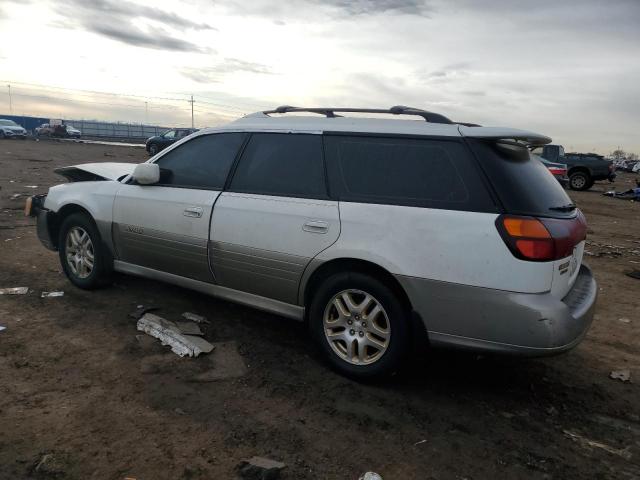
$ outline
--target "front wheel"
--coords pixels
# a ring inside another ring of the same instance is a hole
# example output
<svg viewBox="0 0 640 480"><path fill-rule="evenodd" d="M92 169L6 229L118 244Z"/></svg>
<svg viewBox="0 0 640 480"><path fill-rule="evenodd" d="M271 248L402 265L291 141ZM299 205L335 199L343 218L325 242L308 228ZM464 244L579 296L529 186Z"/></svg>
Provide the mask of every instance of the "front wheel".
<svg viewBox="0 0 640 480"><path fill-rule="evenodd" d="M158 153L159 149L158 145L154 143L149 146L149 155L152 156L153 156Z"/></svg>
<svg viewBox="0 0 640 480"><path fill-rule="evenodd" d="M323 282L311 302L309 314L310 329L321 350L333 368L348 376L364 380L387 375L395 371L401 364L408 351L408 314L396 294L377 279L364 273L335 273Z"/></svg>
<svg viewBox="0 0 640 480"><path fill-rule="evenodd" d="M73 284L84 289L93 289L103 286L109 282L112 270L112 262L110 253L102 241L94 221L88 215L81 213L74 213L65 218L60 229L58 241L59 256L64 272Z"/></svg>

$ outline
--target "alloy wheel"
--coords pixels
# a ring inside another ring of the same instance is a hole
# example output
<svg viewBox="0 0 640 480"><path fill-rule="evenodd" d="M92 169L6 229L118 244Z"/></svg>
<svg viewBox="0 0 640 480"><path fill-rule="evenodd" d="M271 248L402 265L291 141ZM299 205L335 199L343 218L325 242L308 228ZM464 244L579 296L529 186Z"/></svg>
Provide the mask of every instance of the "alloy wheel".
<svg viewBox="0 0 640 480"><path fill-rule="evenodd" d="M84 229L78 226L74 226L68 231L65 244L66 261L73 274L80 278L87 278L93 270L94 266L94 249L93 244L89 235Z"/></svg>
<svg viewBox="0 0 640 480"><path fill-rule="evenodd" d="M388 349L391 336L391 330L388 315L380 302L367 292L354 289L349 289L340 292L333 296L326 306L323 318L323 326L325 337L334 352L343 360L354 365L367 365L378 361Z"/></svg>

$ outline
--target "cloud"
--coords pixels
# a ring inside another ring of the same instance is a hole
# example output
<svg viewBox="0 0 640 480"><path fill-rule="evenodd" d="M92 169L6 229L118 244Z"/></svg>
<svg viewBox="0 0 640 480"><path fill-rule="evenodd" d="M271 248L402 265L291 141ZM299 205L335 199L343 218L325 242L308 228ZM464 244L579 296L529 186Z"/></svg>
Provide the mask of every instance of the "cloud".
<svg viewBox="0 0 640 480"><path fill-rule="evenodd" d="M170 13L159 7L150 7L127 1L111 0L63 0L60 10L68 11L70 17L76 16L78 10L87 14L96 15L107 15L110 17L117 17L121 20L136 19L144 19L151 20L178 29L215 30L215 27L205 23L196 22L186 18L179 16L174 13ZM176 7L180 4L176 1Z"/></svg>
<svg viewBox="0 0 640 480"><path fill-rule="evenodd" d="M314 2L319 4L330 5L341 10L350 15L367 15L387 13L397 13L411 15L428 15L432 10L431 6L424 0L327 0Z"/></svg>
<svg viewBox="0 0 640 480"><path fill-rule="evenodd" d="M153 30L149 32L144 32L138 29L127 26L110 25L99 22L94 23L85 23L84 27L89 31L132 46L166 50L189 52L204 52L203 48L187 41L167 35L157 30Z"/></svg>
<svg viewBox="0 0 640 480"><path fill-rule="evenodd" d="M56 12L64 18L53 22L53 25L69 28L81 28L104 37L136 47L150 48L163 50L189 52L210 53L210 49L199 46L183 39L178 35L168 34L167 29L182 32L187 29L194 30L217 30L212 25L191 20L166 11L160 8L148 7L127 1L105 0L64 0L56 4Z"/></svg>
<svg viewBox="0 0 640 480"><path fill-rule="evenodd" d="M276 73L268 66L263 64L246 61L235 58L226 58L215 66L211 67L198 68L194 67L186 67L181 70L182 75L190 79L199 83L214 83L222 81L226 75L241 72L254 74L269 75Z"/></svg>
<svg viewBox="0 0 640 480"><path fill-rule="evenodd" d="M217 3L232 14L247 16L257 16L282 21L281 18L308 19L315 18L319 15L333 17L343 17L366 16L385 14L428 16L433 10L429 0L291 0L287 2L282 2L270 0L254 0L250 2L235 0L228 0Z"/></svg>

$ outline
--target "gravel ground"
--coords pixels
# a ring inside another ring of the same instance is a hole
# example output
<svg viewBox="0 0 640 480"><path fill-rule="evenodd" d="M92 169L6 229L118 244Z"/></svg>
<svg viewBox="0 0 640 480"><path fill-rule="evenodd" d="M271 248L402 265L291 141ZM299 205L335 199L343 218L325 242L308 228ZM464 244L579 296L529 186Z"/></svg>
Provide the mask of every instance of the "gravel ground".
<svg viewBox="0 0 640 480"><path fill-rule="evenodd" d="M139 480L236 478L235 465L257 454L287 463L282 479L354 479L369 469L389 479L585 478L612 479L640 478L640 282L624 275L627 270L640 269L640 204L600 196L610 184L598 184L589 192L570 192L589 220L588 261L601 287L596 319L584 342L570 353L548 359L522 360L447 352L417 353L403 372L383 383L364 385L343 378L329 370L318 356L301 324L165 284L121 275L111 288L88 292L72 287L61 272L57 255L38 244L32 219L22 217L23 198L62 181L51 171L57 166L104 161L142 162L147 156L142 148L43 141L0 141L0 287L29 286L28 295L0 296L0 356L0 478L123 479L127 477ZM176 321L185 310L209 317L206 338L218 346L211 355L185 360L139 334L129 313L137 304L156 305L160 316ZM611 370L630 369L631 382L610 379ZM624 174L614 184L619 191L630 187L635 176ZM40 291L64 290L64 297L42 299Z"/></svg>

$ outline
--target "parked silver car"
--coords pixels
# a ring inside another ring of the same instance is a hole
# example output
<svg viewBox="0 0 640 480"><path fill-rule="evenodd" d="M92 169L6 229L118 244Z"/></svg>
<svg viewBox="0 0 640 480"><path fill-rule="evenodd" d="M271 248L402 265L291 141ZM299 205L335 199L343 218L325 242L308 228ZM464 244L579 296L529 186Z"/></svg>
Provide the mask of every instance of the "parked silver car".
<svg viewBox="0 0 640 480"><path fill-rule="evenodd" d="M247 116L223 127L202 130L172 145L143 164L101 163L72 166L56 170L72 182L50 188L48 195L29 198L27 212L38 217L38 234L45 246L58 251L63 268L71 282L84 289L107 284L112 270L165 281L306 322L329 362L344 374L364 378L394 371L409 351L410 339L424 335L424 344L524 355L548 355L568 350L580 342L592 321L598 287L589 269L582 262L587 228L585 218L541 162L531 158L527 147L549 143L549 137L519 130L455 124L442 115L399 106L388 110L337 109L301 109L324 118L285 115L302 110L286 107ZM341 117L345 111L415 115L425 121Z"/></svg>
<svg viewBox="0 0 640 480"><path fill-rule="evenodd" d="M0 119L0 139L5 138L13 138L26 139L27 133L25 129L13 121L6 119Z"/></svg>

